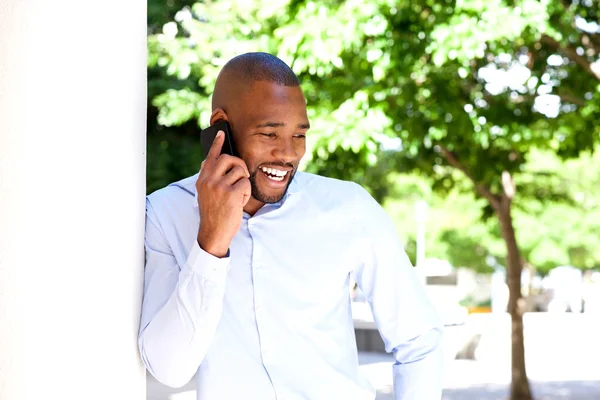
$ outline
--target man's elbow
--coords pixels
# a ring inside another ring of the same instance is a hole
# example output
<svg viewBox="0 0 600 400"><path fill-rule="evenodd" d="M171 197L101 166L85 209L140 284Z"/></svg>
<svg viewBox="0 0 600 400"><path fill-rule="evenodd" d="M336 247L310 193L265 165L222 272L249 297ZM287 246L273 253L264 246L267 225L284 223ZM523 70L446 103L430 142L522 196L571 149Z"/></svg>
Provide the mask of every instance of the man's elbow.
<svg viewBox="0 0 600 400"><path fill-rule="evenodd" d="M174 374L163 370L163 371L158 370L156 371L149 369L148 370L150 373L156 380L162 384L171 388L177 389L181 388L190 382L194 375L189 376L187 375L183 376L182 374Z"/></svg>
<svg viewBox="0 0 600 400"><path fill-rule="evenodd" d="M140 341L139 347L141 358L148 372L160 383L169 387L178 389L188 384L196 372L196 369L188 368L184 368L181 362L176 362L175 360L163 359L156 359L156 357L149 357L142 341Z"/></svg>
<svg viewBox="0 0 600 400"><path fill-rule="evenodd" d="M393 351L397 363L402 364L407 364L419 361L430 356L436 355L440 355L443 353L444 331L442 327L435 327L410 340L395 347Z"/></svg>

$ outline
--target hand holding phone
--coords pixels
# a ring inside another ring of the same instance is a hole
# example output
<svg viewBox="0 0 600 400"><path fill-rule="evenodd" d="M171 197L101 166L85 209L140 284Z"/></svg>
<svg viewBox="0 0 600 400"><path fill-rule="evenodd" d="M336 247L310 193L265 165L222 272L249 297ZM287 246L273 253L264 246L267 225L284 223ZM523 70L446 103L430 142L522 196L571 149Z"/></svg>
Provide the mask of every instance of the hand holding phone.
<svg viewBox="0 0 600 400"><path fill-rule="evenodd" d="M243 209L250 199L251 193L251 186L247 167L243 159L224 153L229 150L235 154L231 139L226 146L227 135L223 129L216 129L214 140L207 148L206 155L196 185L200 217L200 224L197 239L199 246L205 251L217 257L224 257L227 253L231 241L239 229L243 216Z"/></svg>
<svg viewBox="0 0 600 400"><path fill-rule="evenodd" d="M214 124L202 130L200 136L204 159L206 159L210 149L218 132L219 131L223 131L225 135L224 142L220 154L229 154L227 155L237 156L231 132L231 128L228 122L223 120L219 120Z"/></svg>

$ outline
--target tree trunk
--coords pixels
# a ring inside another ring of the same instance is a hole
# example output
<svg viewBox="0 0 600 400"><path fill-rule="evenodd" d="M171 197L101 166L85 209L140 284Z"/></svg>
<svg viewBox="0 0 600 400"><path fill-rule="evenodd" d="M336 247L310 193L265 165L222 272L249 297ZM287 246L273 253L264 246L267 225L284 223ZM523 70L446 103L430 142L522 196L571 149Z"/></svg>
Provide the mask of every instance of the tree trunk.
<svg viewBox="0 0 600 400"><path fill-rule="evenodd" d="M509 294L508 311L511 317L511 333L512 337L511 358L512 375L510 397L511 400L533 400L526 372L525 359L523 325L524 301L521 294L521 276L522 266L520 252L517 243L511 215L511 199L505 195L501 197L500 206L496 209L502 232L507 248L507 283L509 290Z"/></svg>
<svg viewBox="0 0 600 400"><path fill-rule="evenodd" d="M525 359L523 326L524 300L521 294L521 280L522 262L512 222L511 205L516 192L516 186L511 174L507 171L502 172L501 180L503 190L501 195L494 194L489 186L477 180L473 174L459 161L455 154L440 143L439 148L441 153L451 166L463 172L473 183L478 194L487 199L499 218L502 234L507 247L507 283L509 290L509 296L508 311L511 317L511 368L512 374L510 400L533 400L526 372Z"/></svg>

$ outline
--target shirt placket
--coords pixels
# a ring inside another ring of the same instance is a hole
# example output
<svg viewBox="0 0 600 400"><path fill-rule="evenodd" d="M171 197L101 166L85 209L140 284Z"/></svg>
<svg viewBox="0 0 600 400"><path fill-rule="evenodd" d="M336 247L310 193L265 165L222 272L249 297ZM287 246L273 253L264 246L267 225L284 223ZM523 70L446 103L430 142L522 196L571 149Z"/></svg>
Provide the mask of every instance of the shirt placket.
<svg viewBox="0 0 600 400"><path fill-rule="evenodd" d="M270 331L269 320L263 299L263 295L268 291L262 278L266 271L267 265L264 258L263 247L265 246L259 241L260 233L259 220L255 217L248 220L248 230L252 243L252 265L254 308L255 317L260 347L260 351L263 365L273 388L275 400L284 400L283 394L279 389L274 375L276 351L275 347L275 342Z"/></svg>

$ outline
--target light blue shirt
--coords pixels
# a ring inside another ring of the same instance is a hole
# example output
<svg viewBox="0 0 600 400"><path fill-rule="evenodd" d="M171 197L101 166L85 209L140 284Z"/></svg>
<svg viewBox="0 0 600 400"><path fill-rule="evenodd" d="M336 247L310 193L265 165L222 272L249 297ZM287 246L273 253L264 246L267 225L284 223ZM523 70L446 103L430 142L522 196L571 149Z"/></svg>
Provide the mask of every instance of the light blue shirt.
<svg viewBox="0 0 600 400"><path fill-rule="evenodd" d="M392 223L382 208L366 191L356 184L298 172L283 199L279 203L265 205L252 217L245 213L239 230L231 243L228 257L219 259L203 251L197 243L199 216L195 184L197 175L172 184L147 196L145 284L139 343L142 358L149 372L161 383L174 387L184 386L196 373L197 399L202 400L256 399L261 400L373 400L376 392L359 369L351 308L349 284L354 278L372 308L374 319L388 352L393 352L396 362L393 367L395 400L439 400L442 392L442 325L402 247Z"/></svg>

